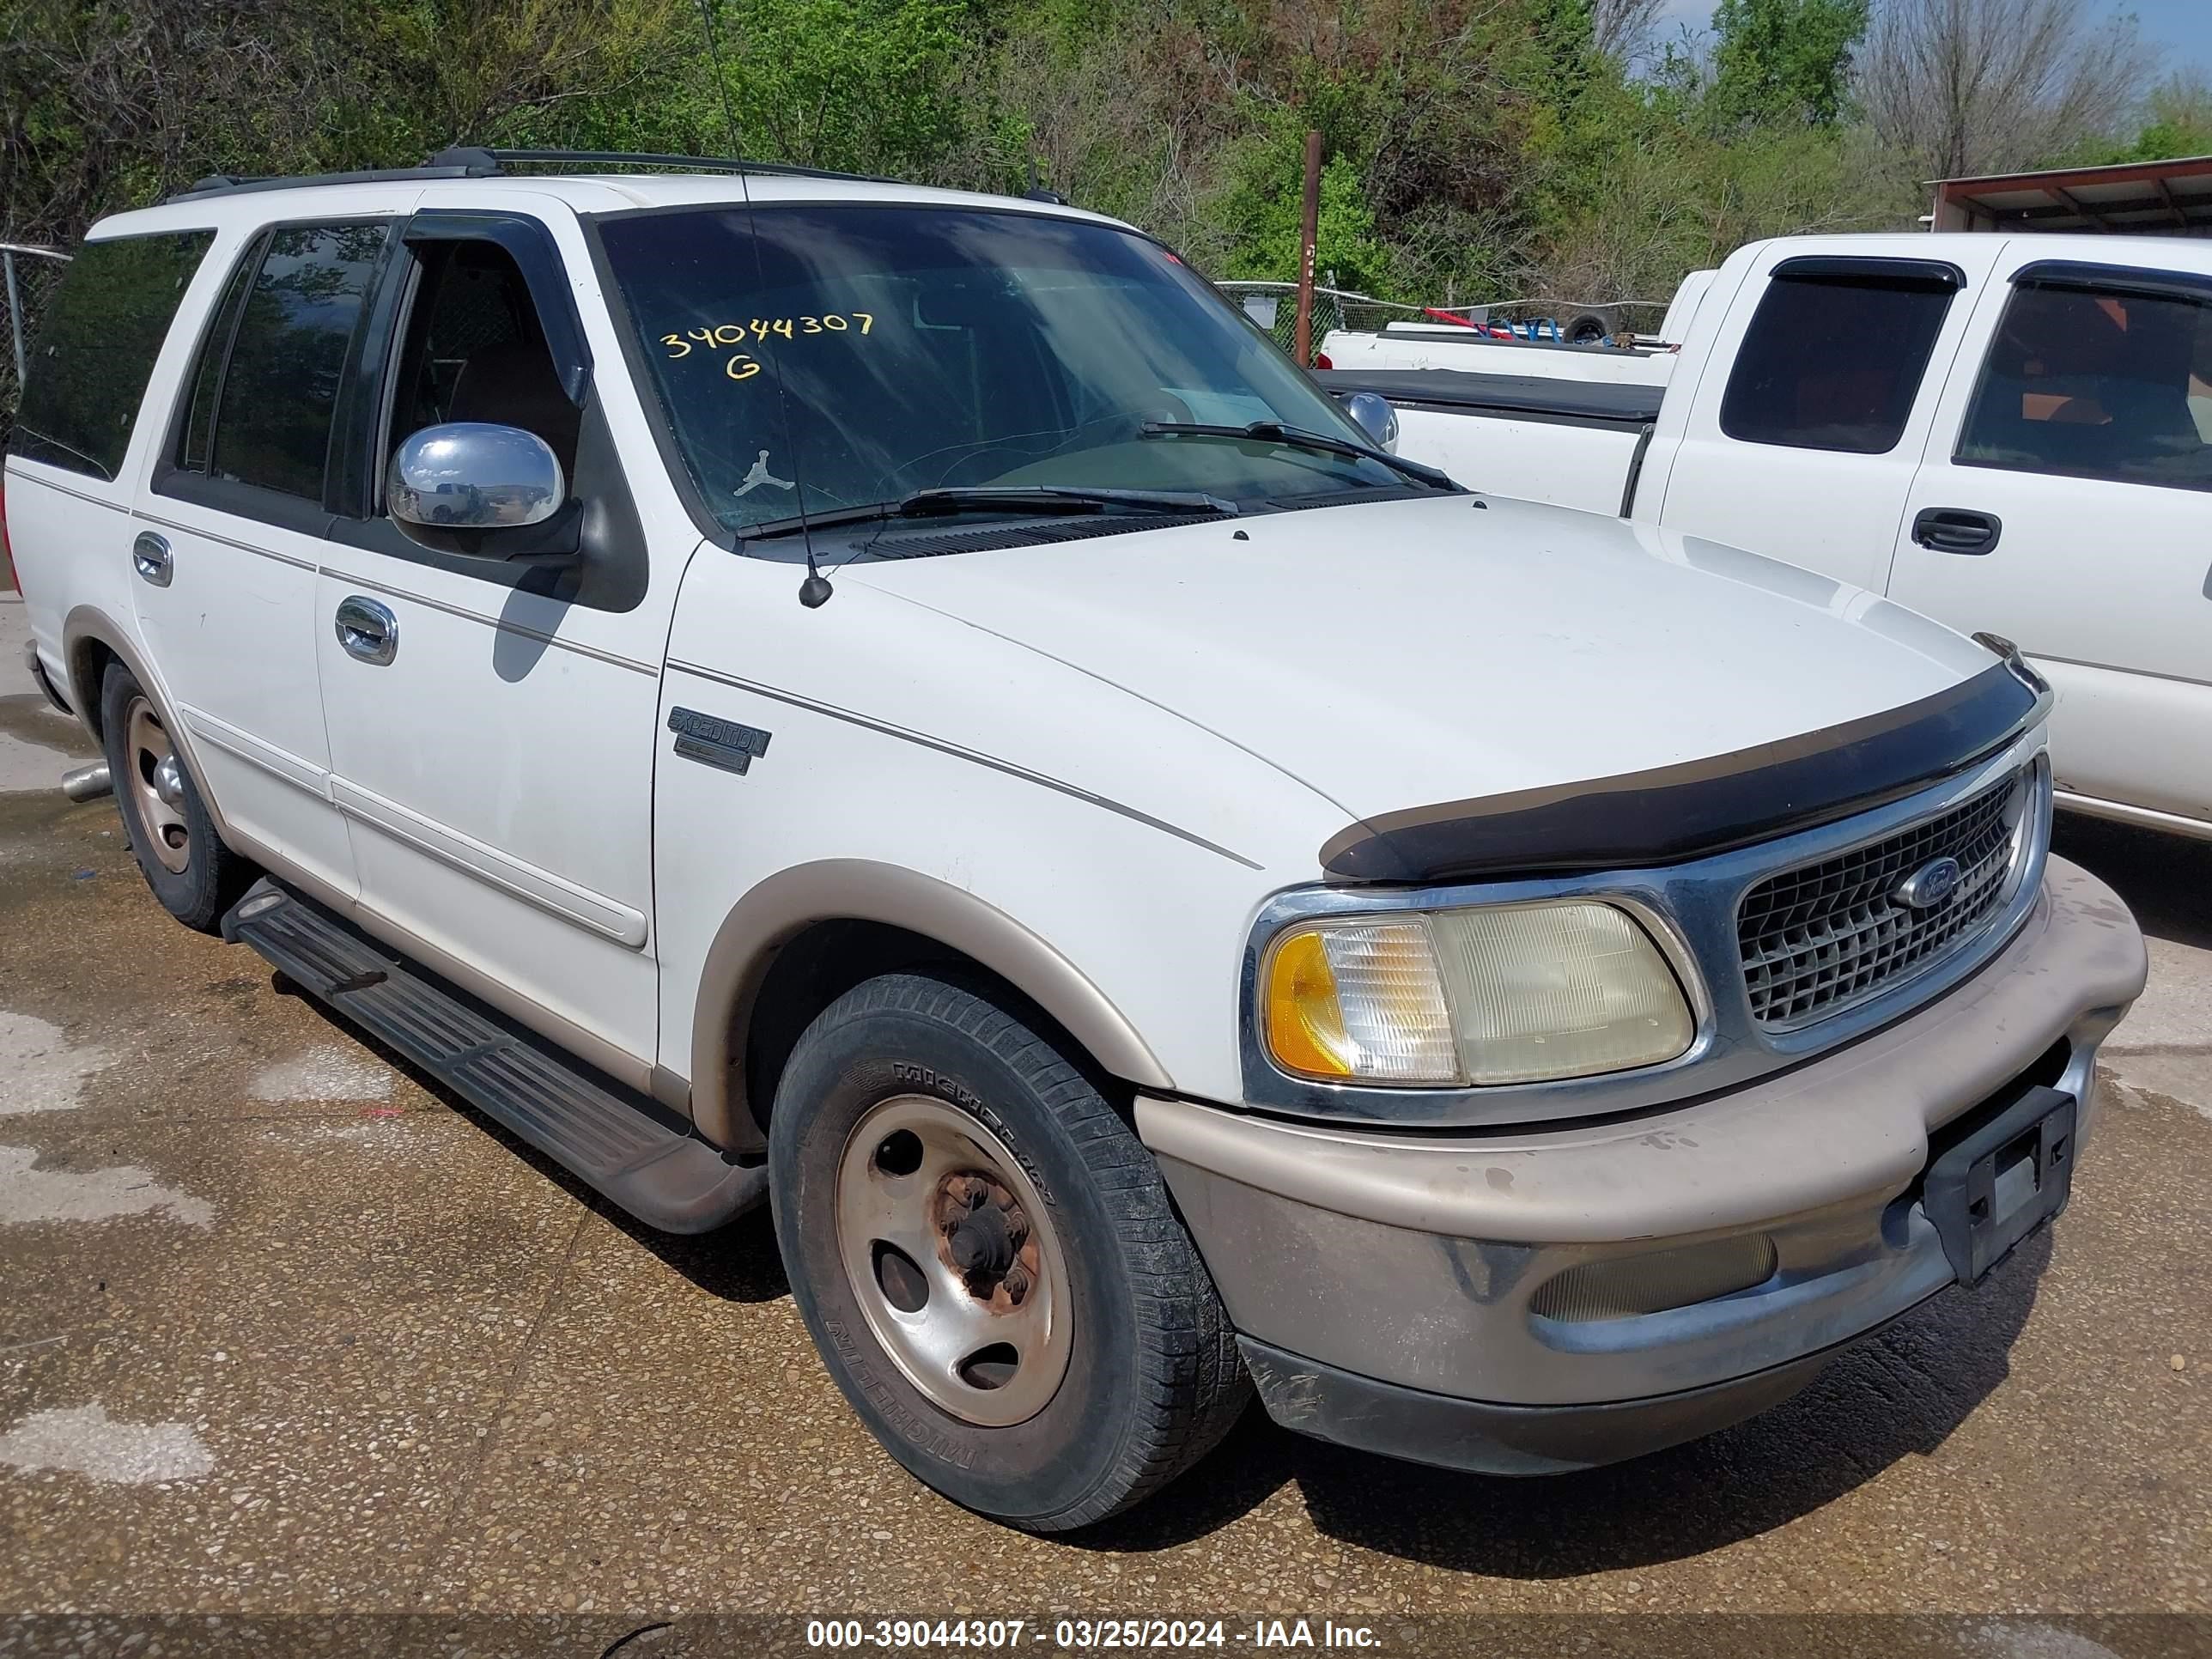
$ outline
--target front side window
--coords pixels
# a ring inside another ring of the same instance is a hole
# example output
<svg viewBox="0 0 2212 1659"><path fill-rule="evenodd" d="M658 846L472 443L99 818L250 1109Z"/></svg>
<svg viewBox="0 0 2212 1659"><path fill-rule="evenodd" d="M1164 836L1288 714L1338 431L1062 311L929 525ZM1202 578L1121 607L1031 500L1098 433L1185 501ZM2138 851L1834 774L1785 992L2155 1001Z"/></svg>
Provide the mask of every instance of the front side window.
<svg viewBox="0 0 2212 1659"><path fill-rule="evenodd" d="M109 239L90 243L75 258L51 304L31 354L11 447L24 457L112 482L121 466L155 362L189 283L213 240L213 232L194 231Z"/></svg>
<svg viewBox="0 0 2212 1659"><path fill-rule="evenodd" d="M453 422L488 422L517 427L539 436L552 448L567 477L573 477L580 412L562 387L536 307L520 270L507 251L491 242L462 240L427 244L416 252L423 268L406 334L384 461L404 438L426 427Z"/></svg>
<svg viewBox="0 0 2212 1659"><path fill-rule="evenodd" d="M216 402L209 468L213 476L314 501L321 499L331 429L346 365L389 233L388 225L377 223L283 228L273 233L242 306Z"/></svg>
<svg viewBox="0 0 2212 1659"><path fill-rule="evenodd" d="M1801 276L1777 270L1742 341L1723 402L1720 426L1728 437L1746 442L1859 453L1887 453L1902 436L1954 293L1947 284L1843 271Z"/></svg>
<svg viewBox="0 0 2212 1659"><path fill-rule="evenodd" d="M807 512L896 501L919 490L974 486L1196 491L1249 503L1403 488L1404 479L1375 462L1241 437L1146 432L1148 422L1242 427L1263 420L1364 442L1335 404L1164 248L1111 226L1020 212L894 206L782 206L639 215L604 222L604 245L679 449L710 512L731 531Z"/></svg>
<svg viewBox="0 0 2212 1659"><path fill-rule="evenodd" d="M1960 465L2202 489L2212 489L2212 307L2185 295L2095 287L2030 284L2021 285L2011 298L1993 342L1954 459Z"/></svg>

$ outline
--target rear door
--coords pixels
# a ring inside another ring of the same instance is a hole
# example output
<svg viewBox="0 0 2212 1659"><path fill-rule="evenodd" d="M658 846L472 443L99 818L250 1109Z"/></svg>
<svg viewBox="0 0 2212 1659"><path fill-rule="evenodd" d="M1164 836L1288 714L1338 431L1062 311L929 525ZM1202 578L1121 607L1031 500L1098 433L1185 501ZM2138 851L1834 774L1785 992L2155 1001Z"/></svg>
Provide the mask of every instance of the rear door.
<svg viewBox="0 0 2212 1659"><path fill-rule="evenodd" d="M2212 823L2212 258L2192 256L2200 274L2043 258L2033 238L2009 241L2000 276L1978 307L1972 368L1952 377L1903 516L1890 585L1892 596L1965 632L1988 630L2015 641L2050 678L2059 694L2051 739L2058 787L2079 803Z"/></svg>
<svg viewBox="0 0 2212 1659"><path fill-rule="evenodd" d="M1737 295L1694 389L1676 380L1668 397L1691 398L1665 483L1658 517L1666 526L1790 562L1858 586L1880 588L1945 370L1955 355L1971 307L1958 299L1970 276L1948 249L1943 259L1792 251L1802 245L1784 243L1764 251Z"/></svg>
<svg viewBox="0 0 2212 1659"><path fill-rule="evenodd" d="M342 392L360 351L370 301L394 241L392 217L355 217L276 225L252 238L239 255L221 300L210 314L141 504L133 561L138 620L226 818L246 836L347 899L356 892L350 844L330 793L330 757L317 690L316 569L332 517L331 455L344 443Z"/></svg>

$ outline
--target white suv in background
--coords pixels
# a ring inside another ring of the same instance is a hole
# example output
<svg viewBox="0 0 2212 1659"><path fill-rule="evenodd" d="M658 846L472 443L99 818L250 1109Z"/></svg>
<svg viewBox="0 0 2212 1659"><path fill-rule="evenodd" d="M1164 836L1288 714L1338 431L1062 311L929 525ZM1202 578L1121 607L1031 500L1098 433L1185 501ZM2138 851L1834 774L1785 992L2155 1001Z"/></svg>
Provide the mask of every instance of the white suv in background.
<svg viewBox="0 0 2212 1659"><path fill-rule="evenodd" d="M1072 208L778 170L545 178L472 150L413 170L317 181L217 181L97 226L52 309L7 464L6 510L45 682L105 745L133 851L165 907L236 940L650 1224L696 1232L769 1199L795 1299L845 1395L896 1458L961 1504L1037 1530L1081 1526L1132 1504L1202 1455L1256 1389L1278 1421L1352 1445L1463 1468L1533 1474L1625 1457L1723 1425L1796 1391L1844 1344L1990 1267L2062 1206L2091 1107L2094 1053L2144 983L2142 940L2112 892L2048 852L2047 688L2022 664L1867 594L1845 605L1796 569L1651 528L1470 494L1383 449L1158 242Z"/></svg>

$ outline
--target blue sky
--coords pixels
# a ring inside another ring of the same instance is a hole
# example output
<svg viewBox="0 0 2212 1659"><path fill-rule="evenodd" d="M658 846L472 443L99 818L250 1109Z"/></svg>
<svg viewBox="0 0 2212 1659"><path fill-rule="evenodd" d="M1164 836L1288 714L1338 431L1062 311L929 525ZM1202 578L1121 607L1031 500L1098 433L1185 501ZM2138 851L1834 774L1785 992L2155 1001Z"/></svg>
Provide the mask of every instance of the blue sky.
<svg viewBox="0 0 2212 1659"><path fill-rule="evenodd" d="M2212 4L2206 0L2134 0L2130 5L2113 9L2132 10L2137 17L2146 37L2172 52L2177 69L2193 69L2212 79Z"/></svg>
<svg viewBox="0 0 2212 1659"><path fill-rule="evenodd" d="M2193 70L2212 80L2212 0L2091 0L2092 8L2110 14L2131 12L2137 17L2144 37L2159 48L2161 64L2178 71ZM1671 35L1676 24L1686 22L1703 28L1713 10L1712 0L1668 0L1661 35Z"/></svg>

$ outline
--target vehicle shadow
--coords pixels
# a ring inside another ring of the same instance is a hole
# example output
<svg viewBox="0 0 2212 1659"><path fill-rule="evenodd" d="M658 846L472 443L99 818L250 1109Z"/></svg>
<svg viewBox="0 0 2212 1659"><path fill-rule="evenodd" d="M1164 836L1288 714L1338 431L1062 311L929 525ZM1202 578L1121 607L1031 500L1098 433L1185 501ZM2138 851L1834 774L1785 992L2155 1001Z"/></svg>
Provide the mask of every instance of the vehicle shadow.
<svg viewBox="0 0 2212 1659"><path fill-rule="evenodd" d="M2120 894L2147 934L2200 949L2212 949L2212 842L2072 813L2060 813L2055 820L2052 851L2089 869Z"/></svg>
<svg viewBox="0 0 2212 1659"><path fill-rule="evenodd" d="M1511 1480L1439 1470L1344 1450L1276 1428L1256 1405L1200 1469L1131 1515L1064 1540L1078 1547L1126 1552L1170 1547L1208 1534L1256 1507L1283 1486L1295 1483L1316 1529L1346 1544L1443 1569L1516 1579L1559 1578L1686 1559L1767 1532L1826 1505L1905 1458L1930 1455L2008 1375L2008 1352L2027 1317L2051 1251L2049 1232L2036 1235L1972 1293L1948 1291L1841 1357L1808 1390L1771 1411L1711 1437L1620 1465L1547 1479Z"/></svg>
<svg viewBox="0 0 2212 1659"><path fill-rule="evenodd" d="M270 977L279 994L298 999L346 1040L362 1046L534 1170L702 1290L721 1299L746 1304L774 1301L789 1293L768 1207L765 1204L717 1231L690 1237L667 1234L639 1221L558 1163L514 1133L373 1034L344 1019L276 973Z"/></svg>
<svg viewBox="0 0 2212 1659"><path fill-rule="evenodd" d="M1131 1514L1055 1540L1076 1548L1125 1553L1164 1550L1204 1538L1249 1514L1286 1485L1297 1485L1316 1529L1347 1544L1453 1571L1528 1580L1565 1577L1688 1558L1769 1531L1826 1505L1908 1456L1930 1455L2008 1375L2008 1352L2027 1318L2051 1252L2048 1231L2033 1237L1972 1293L1946 1292L1842 1356L1804 1392L1770 1412L1705 1439L1624 1464L1565 1476L1516 1480L1432 1468L1331 1446L1277 1427L1255 1402L1201 1467ZM317 1013L708 1294L738 1304L772 1301L789 1291L766 1205L718 1231L690 1238L663 1234L633 1218L406 1059L309 998Z"/></svg>

